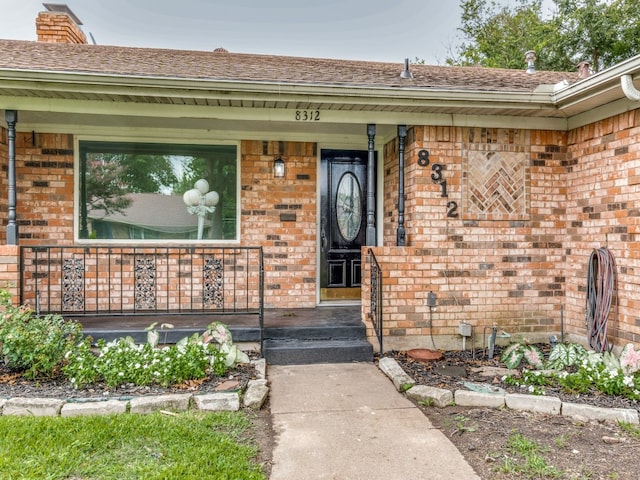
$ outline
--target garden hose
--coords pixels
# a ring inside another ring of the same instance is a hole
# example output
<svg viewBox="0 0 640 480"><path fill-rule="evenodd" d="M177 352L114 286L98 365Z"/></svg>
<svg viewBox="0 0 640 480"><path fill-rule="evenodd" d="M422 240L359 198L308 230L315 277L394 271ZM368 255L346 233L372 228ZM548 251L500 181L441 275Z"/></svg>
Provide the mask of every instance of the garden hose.
<svg viewBox="0 0 640 480"><path fill-rule="evenodd" d="M594 351L602 353L609 350L607 335L607 325L616 285L615 274L615 260L611 251L605 247L593 250L589 260L587 276L586 301L586 323L589 345Z"/></svg>

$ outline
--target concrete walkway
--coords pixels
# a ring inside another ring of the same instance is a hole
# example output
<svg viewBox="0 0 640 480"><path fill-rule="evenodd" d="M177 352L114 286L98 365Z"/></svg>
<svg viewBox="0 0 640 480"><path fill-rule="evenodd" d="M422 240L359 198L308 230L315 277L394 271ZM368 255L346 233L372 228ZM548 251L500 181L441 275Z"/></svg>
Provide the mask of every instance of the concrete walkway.
<svg viewBox="0 0 640 480"><path fill-rule="evenodd" d="M375 365L367 363L269 366L267 374L271 387L270 394L271 410L276 437L271 480L323 479L340 480L441 480L448 479L467 480L480 479L451 442L407 399L396 391L392 383Z"/></svg>

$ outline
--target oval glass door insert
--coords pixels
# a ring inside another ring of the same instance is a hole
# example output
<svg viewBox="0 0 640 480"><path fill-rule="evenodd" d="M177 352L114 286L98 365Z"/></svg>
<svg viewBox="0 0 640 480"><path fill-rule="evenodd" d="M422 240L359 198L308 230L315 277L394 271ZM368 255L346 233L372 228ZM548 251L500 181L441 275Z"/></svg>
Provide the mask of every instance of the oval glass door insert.
<svg viewBox="0 0 640 480"><path fill-rule="evenodd" d="M362 217L362 196L360 187L357 178L351 172L346 172L341 179L338 185L336 196L336 206L337 222L340 233L346 241L352 241L357 237L360 230Z"/></svg>

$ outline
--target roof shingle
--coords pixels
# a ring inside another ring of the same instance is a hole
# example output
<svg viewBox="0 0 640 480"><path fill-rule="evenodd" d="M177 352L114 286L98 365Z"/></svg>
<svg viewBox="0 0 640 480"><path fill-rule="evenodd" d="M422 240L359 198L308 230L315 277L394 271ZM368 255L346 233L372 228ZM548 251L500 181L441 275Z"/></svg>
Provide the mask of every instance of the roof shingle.
<svg viewBox="0 0 640 480"><path fill-rule="evenodd" d="M370 88L430 89L508 92L532 92L540 85L557 83L563 80L576 81L578 74L563 72L539 72L528 74L523 70L492 69L488 68L426 65L411 65L413 79L400 79L403 64L327 59L216 52L123 47L115 46L63 44L10 40L0 40L0 69L68 73L96 74L130 77L150 77L174 79L248 82Z"/></svg>

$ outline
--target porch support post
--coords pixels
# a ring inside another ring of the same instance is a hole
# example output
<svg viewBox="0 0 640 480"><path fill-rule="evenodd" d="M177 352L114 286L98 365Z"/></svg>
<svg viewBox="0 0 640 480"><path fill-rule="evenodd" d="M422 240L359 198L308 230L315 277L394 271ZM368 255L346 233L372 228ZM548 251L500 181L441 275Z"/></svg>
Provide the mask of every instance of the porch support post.
<svg viewBox="0 0 640 480"><path fill-rule="evenodd" d="M376 232L375 219L376 207L375 203L376 195L375 173L376 169L375 160L375 144L376 124L367 124L368 146L367 177L367 199L366 203L367 213L366 242L367 246L376 246Z"/></svg>
<svg viewBox="0 0 640 480"><path fill-rule="evenodd" d="M16 110L5 110L5 117L8 127L8 221L6 231L6 241L7 245L18 245L18 226L16 218L16 143L16 125L18 117Z"/></svg>
<svg viewBox="0 0 640 480"><path fill-rule="evenodd" d="M406 125L398 125L397 130L398 130L399 146L399 165L398 188L398 216L397 239L397 246L406 246L406 233L404 224L405 204L404 182L405 146L405 141L407 133Z"/></svg>

